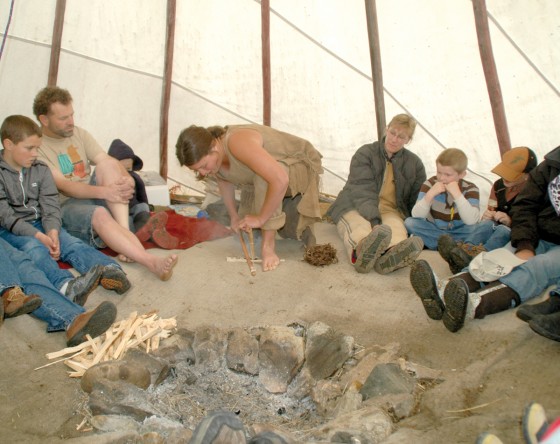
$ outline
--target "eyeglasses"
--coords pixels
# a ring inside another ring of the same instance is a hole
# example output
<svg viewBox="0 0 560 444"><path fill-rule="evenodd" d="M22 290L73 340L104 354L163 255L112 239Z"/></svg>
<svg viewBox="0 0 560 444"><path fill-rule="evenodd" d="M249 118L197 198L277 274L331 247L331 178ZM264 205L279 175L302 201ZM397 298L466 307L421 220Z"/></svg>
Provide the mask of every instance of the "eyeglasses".
<svg viewBox="0 0 560 444"><path fill-rule="evenodd" d="M393 128L389 128L388 131L389 134L393 137L397 138L399 141L404 143L408 141L409 140L409 136L403 133L399 133Z"/></svg>

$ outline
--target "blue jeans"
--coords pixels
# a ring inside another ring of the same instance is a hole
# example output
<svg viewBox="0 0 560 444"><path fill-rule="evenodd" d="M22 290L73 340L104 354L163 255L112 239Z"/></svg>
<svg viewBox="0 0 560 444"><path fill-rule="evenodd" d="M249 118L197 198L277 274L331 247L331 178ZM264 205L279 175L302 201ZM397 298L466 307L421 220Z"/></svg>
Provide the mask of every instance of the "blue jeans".
<svg viewBox="0 0 560 444"><path fill-rule="evenodd" d="M492 226L493 230L490 236L483 244L487 252L498 248L502 248L510 242L511 236L511 229L503 224L496 224L491 221L484 221L476 225L482 225L484 224Z"/></svg>
<svg viewBox="0 0 560 444"><path fill-rule="evenodd" d="M85 312L84 308L74 303L62 295L50 282L47 277L34 263L28 255L16 249L4 240L0 238L0 289L4 290L11 287L18 286L22 288L26 294L36 294L41 297L43 301L41 306L30 314L47 323L47 331L51 332L65 330L78 315Z"/></svg>
<svg viewBox="0 0 560 444"><path fill-rule="evenodd" d="M438 227L433 223L424 218L409 217L405 219L404 223L409 234L421 237L424 242L425 248L432 250L437 250L437 243L440 236L447 234L451 236L455 241L459 241L471 243L475 245L483 244L489 239L493 232L493 223L481 223L470 225L464 225L457 227L453 227L449 229L442 229Z"/></svg>
<svg viewBox="0 0 560 444"><path fill-rule="evenodd" d="M513 271L499 280L501 282L517 292L522 302L524 302L539 295L548 287L552 285L560 286L560 245L540 240L536 250L536 256L512 270Z"/></svg>
<svg viewBox="0 0 560 444"><path fill-rule="evenodd" d="M51 257L48 249L38 240L34 237L28 236L18 236L4 229L0 229L0 236L17 249L27 254L33 261L45 274L51 283L57 288L61 288L63 284L75 276L69 271L61 269L56 261ZM60 248L61 254L59 259L70 264L81 274L85 273L94 266L100 264L105 266L110 265L119 266L114 260L96 249L86 244L82 241L72 236L66 230L62 229L59 233ZM37 220L29 223L42 232L44 232L41 221Z"/></svg>

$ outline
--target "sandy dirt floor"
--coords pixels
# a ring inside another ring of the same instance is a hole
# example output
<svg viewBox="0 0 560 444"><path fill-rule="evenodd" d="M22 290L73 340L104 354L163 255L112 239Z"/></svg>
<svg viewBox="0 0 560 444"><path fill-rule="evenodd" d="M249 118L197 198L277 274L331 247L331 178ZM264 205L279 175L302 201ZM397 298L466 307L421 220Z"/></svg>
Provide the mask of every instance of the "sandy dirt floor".
<svg viewBox="0 0 560 444"><path fill-rule="evenodd" d="M277 250L284 261L278 270L251 277L246 263L226 263L226 256L241 256L242 252L236 237L207 242L179 252L180 261L170 282L162 283L151 277L137 264L124 264L134 287L125 295L120 297L99 287L90 297L85 308L93 308L105 298L115 302L118 308L118 319L126 318L134 310L143 313L157 308L162 318L176 316L179 327L192 329L206 324L221 328L288 324L294 321L322 321L339 331L352 336L364 347L397 347L399 355L410 361L442 371L445 382L426 391L420 413L395 425L395 429L406 435L395 434L386 442L447 443L473 443L482 431L493 431L506 443L522 443L520 417L526 404L533 400L542 403L551 417L560 416L560 391L558 387L560 360L560 344L537 335L512 310L472 322L457 334L449 333L441 322L429 320L409 283L409 269L402 269L384 277L374 272L366 275L357 274L345 258L334 225L323 222L316 227L318 243L330 243L339 251L339 263L321 268L302 262L303 253L300 243L288 240L278 240ZM68 378L66 367L61 363L38 370L33 370L49 362L44 354L65 348L64 333L47 334L43 323L29 316L6 320L0 331L1 366L0 371L0 443L38 443L79 440L75 427L83 419L76 409L80 381ZM450 275L449 269L436 252L423 251L420 257L429 260L440 276ZM152 250L159 254L166 254L161 250Z"/></svg>

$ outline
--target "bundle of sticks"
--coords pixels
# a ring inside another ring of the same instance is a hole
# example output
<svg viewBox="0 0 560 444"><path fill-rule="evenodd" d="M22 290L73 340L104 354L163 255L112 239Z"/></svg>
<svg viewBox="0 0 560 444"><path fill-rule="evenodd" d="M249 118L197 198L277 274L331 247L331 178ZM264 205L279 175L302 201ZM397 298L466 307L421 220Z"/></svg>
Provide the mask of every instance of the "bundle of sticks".
<svg viewBox="0 0 560 444"><path fill-rule="evenodd" d="M121 359L128 349L140 347L149 352L159 348L160 340L169 337L177 325L176 318L162 319L158 317L157 312L153 311L140 316L133 311L127 319L116 322L102 335L93 339L89 335L84 343L72 347L68 347L56 352L46 354L46 358L50 360L66 356L61 359L35 369L36 370L55 364L62 361L73 370L68 376L76 378L81 377L88 368L100 362Z"/></svg>

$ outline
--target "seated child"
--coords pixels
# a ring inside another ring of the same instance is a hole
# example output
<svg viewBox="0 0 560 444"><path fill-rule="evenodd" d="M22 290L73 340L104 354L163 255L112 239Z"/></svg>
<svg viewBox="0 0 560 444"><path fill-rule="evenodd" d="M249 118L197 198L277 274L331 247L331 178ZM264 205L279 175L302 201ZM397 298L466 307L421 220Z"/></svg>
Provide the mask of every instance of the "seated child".
<svg viewBox="0 0 560 444"><path fill-rule="evenodd" d="M430 318L443 321L446 328L452 332L460 330L466 322L474 318L478 319L509 309L540 295L551 285L558 285L560 277L560 146L545 155L545 160L529 173L526 184L511 208L511 245L515 250L514 259L519 260L520 264L512 268L510 259L502 257L494 269L501 277L489 283L487 278L482 279L470 265L468 270L453 276L444 288L442 298L432 269L425 260L416 261L411 270L410 279L413 288L422 301L425 311ZM560 340L560 317L556 298L551 297L547 302L531 310L523 309L519 314L520 318L529 322L532 329L554 340ZM490 255L501 250L497 249L485 254Z"/></svg>
<svg viewBox="0 0 560 444"><path fill-rule="evenodd" d="M492 171L501 177L493 185L490 193L487 210L483 213L481 222L474 228L487 233L487 229L484 225L491 225L493 229L491 236L478 245L466 242L457 242L449 235L442 235L438 241L438 250L443 259L448 262L453 273L457 273L467 266L473 258L482 251L488 251L502 247L508 243L510 239L511 218L509 214L513 203L527 181L528 174L537 164L537 159L535 153L527 147L516 147L505 153L502 160Z"/></svg>
<svg viewBox="0 0 560 444"><path fill-rule="evenodd" d="M177 247L178 243L178 239L170 235L165 228L168 215L164 212L160 212L151 217L151 214L145 185L140 175L136 172L141 170L143 166L143 160L136 155L131 147L119 139L115 139L111 144L108 151L109 155L119 160L124 167L129 173L133 179L135 184L135 191L133 196L129 203L129 224L130 230L134 232L141 241L147 241L151 238L160 248L169 249L173 249Z"/></svg>
<svg viewBox="0 0 560 444"><path fill-rule="evenodd" d="M404 222L409 234L421 237L426 248L433 250L437 249L438 239L445 234L450 235L454 240L478 244L489 237L492 231L492 226L485 226L478 230L476 225L480 216L479 201L479 189L475 184L464 180L466 173L468 162L466 155L462 150L455 148L449 148L442 151L436 159L437 174L425 181L421 187L416 203L411 211L412 217L407 218Z"/></svg>
<svg viewBox="0 0 560 444"><path fill-rule="evenodd" d="M27 253L33 261L47 276L51 283L71 300L82 306L89 295L100 281L104 288L113 290L120 294L130 289L130 283L121 267L111 258L69 234L61 225L61 212L57 189L51 172L47 165L37 160L38 152L41 142L41 130L35 122L24 116L13 115L6 118L0 129L3 150L0 154L0 237L16 248ZM70 264L82 275L80 282L74 282L72 273L68 270L61 270L56 261L61 260Z"/></svg>

